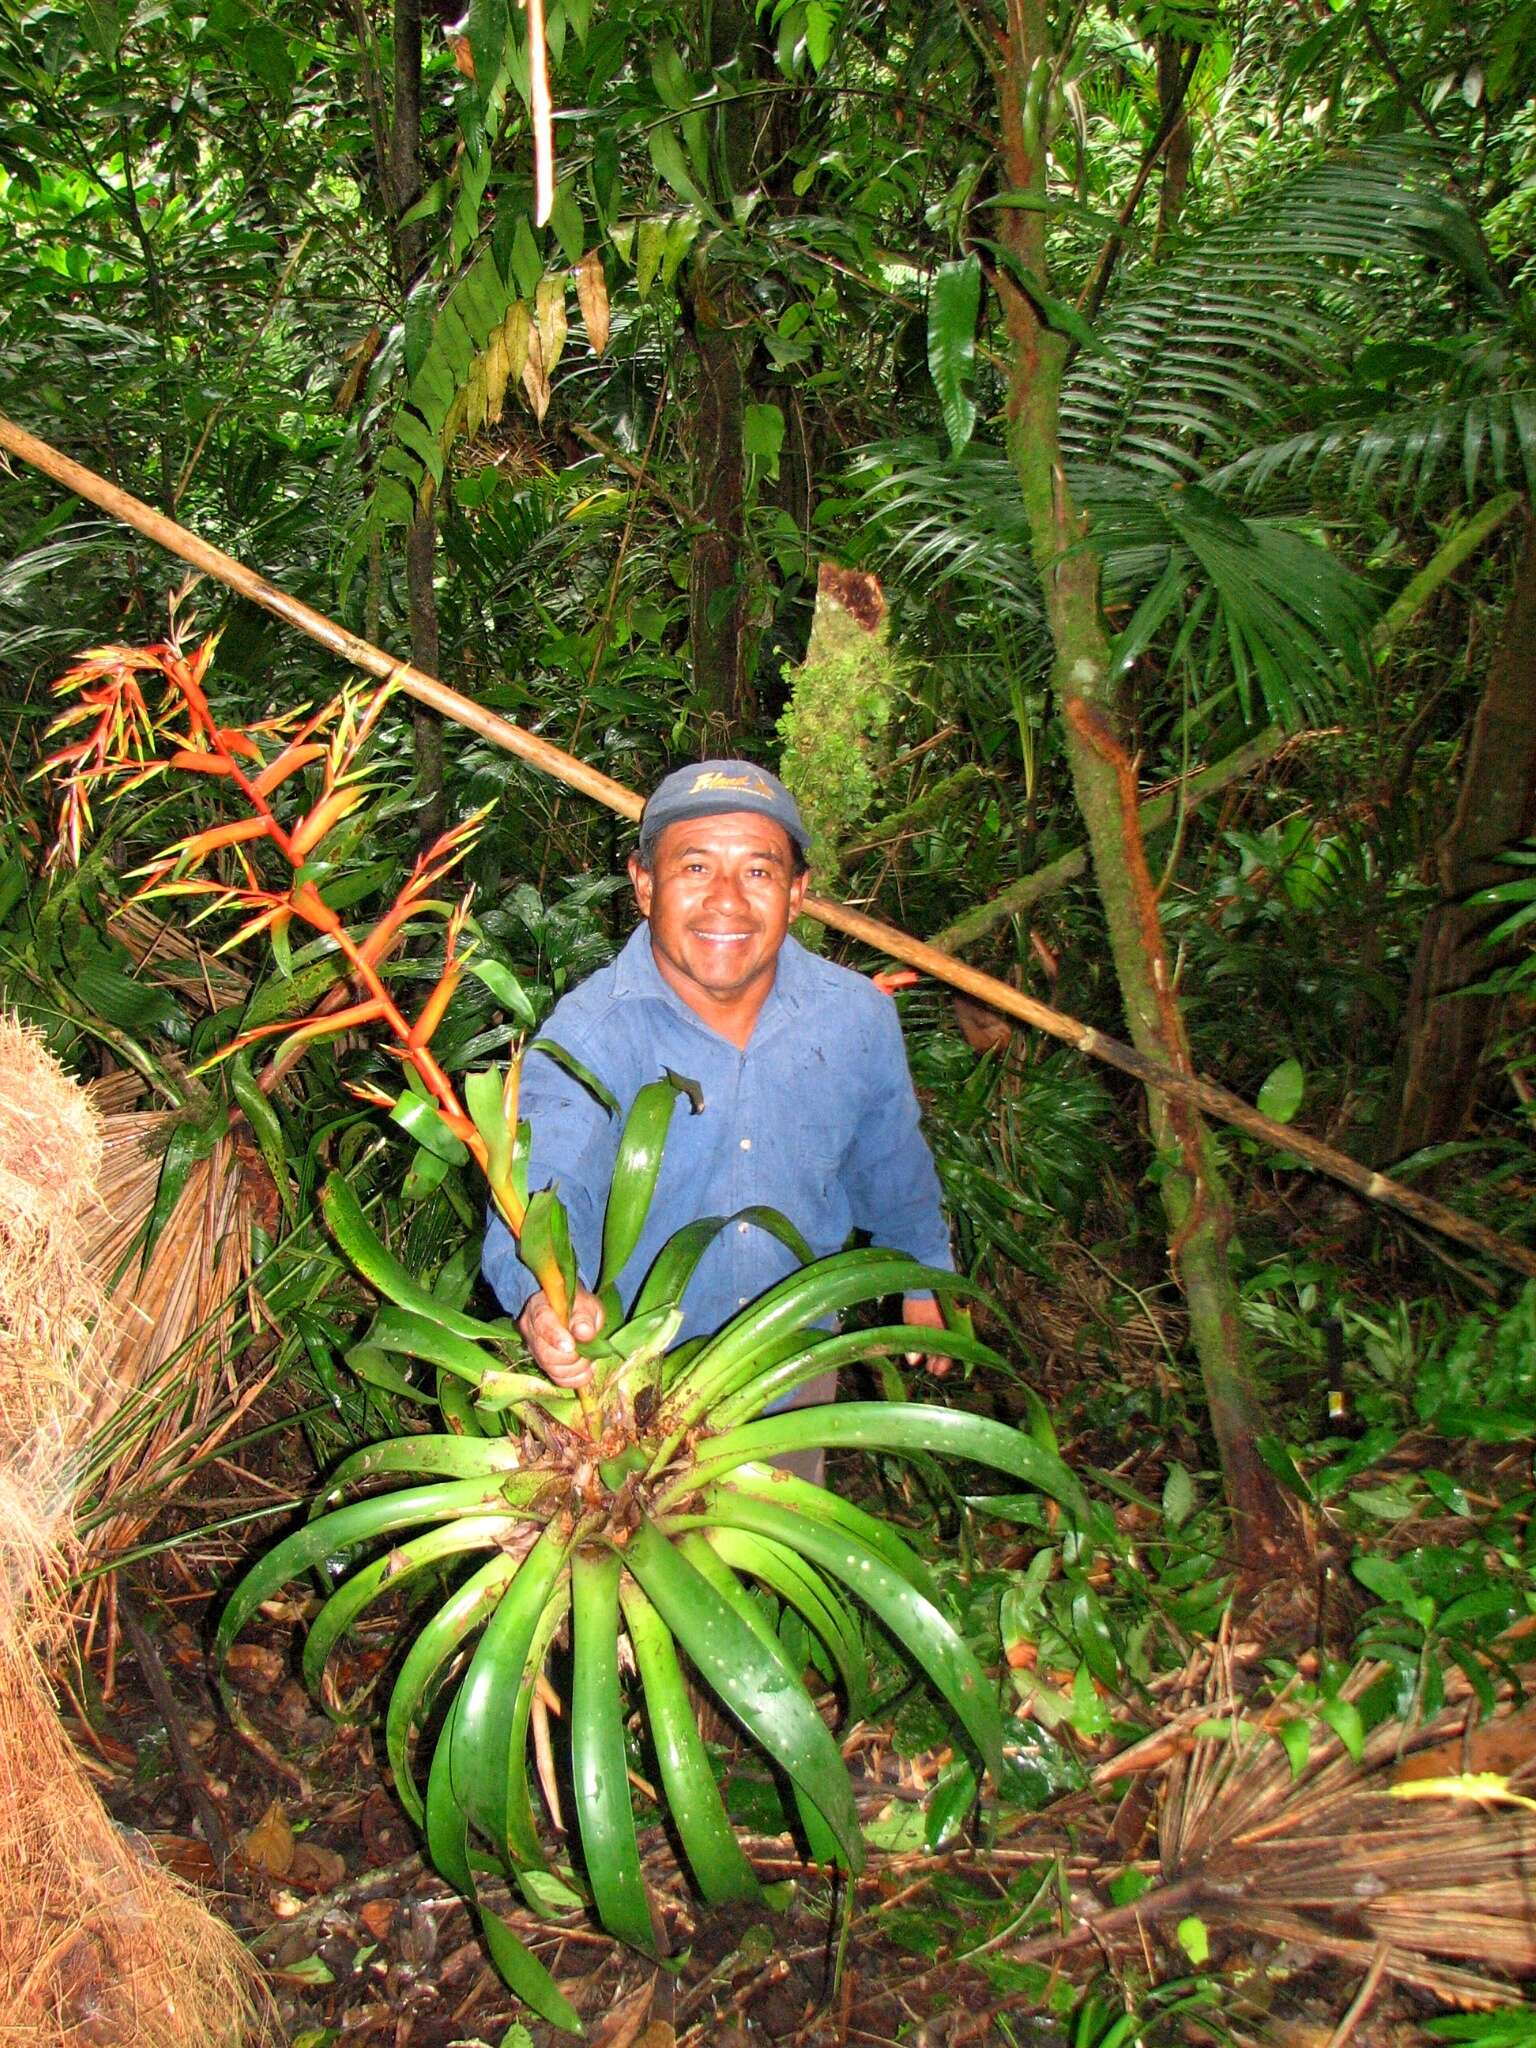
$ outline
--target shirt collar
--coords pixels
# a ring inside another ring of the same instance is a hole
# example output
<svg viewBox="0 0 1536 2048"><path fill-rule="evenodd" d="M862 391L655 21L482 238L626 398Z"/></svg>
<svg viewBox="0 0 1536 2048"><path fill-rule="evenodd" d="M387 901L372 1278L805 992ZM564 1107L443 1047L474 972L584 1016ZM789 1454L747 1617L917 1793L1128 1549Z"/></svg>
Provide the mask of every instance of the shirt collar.
<svg viewBox="0 0 1536 2048"><path fill-rule="evenodd" d="M621 998L657 999L702 1029L709 1029L666 982L656 965L647 921L641 920L615 960L614 993ZM811 955L791 936L787 936L778 956L774 983L755 1028L754 1037L776 1011L798 1014L807 998Z"/></svg>

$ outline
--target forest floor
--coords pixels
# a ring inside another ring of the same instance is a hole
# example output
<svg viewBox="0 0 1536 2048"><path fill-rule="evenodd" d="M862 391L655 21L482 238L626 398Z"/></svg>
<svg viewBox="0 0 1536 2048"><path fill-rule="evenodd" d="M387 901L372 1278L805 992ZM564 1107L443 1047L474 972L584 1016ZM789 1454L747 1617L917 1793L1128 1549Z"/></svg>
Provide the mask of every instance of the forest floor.
<svg viewBox="0 0 1536 2048"><path fill-rule="evenodd" d="M1068 1455L1118 1488L1131 1577L1103 1597L1120 1645L1157 1623L1160 1667L1119 1691L1098 1682L1078 1726L1015 1720L1014 1785L950 1797L960 1771L919 1685L898 1670L875 1718L841 1733L871 1854L854 1882L804 1861L763 1766L714 1724L727 1804L765 1890L760 1907L706 1910L682 1879L663 1825L642 1828L642 1850L657 1921L659 1966L599 1933L573 1892L553 1891L544 1921L507 1900L507 1915L583 2016L593 2048L744 2048L744 2044L1127 2048L1136 2043L1264 2043L1273 2048L1409 2048L1436 2017L1519 2001L1518 1981L1536 1973L1536 1825L1516 1802L1536 1789L1536 1711L1523 1707L1520 1654L1534 1624L1515 1598L1489 1624L1514 1628L1478 1683L1451 1662L1423 1712L1370 1734L1358 1769L1317 1717L1316 1655L1234 1640L1222 1616L1220 1564L1194 1510L1169 1507L1170 1476L1200 1463L1176 1410L1122 1414L1101 1406ZM121 1575L115 1666L70 1728L114 1818L198 1890L246 1939L268 1974L274 2038L297 2048L544 2048L566 2037L522 2009L497 1979L462 1901L425 1865L368 1721L340 1724L319 1711L297 1676L309 1601L272 1600L230 1655L234 1723L210 1685L211 1585L230 1582L240 1560L229 1537L171 1548ZM1393 1507L1388 1546L1427 1585L1433 1568L1488 1602L1503 1579L1469 1580L1484 1530L1463 1512L1470 1497L1528 1524L1528 1464L1510 1445L1448 1445L1405 1430L1374 1454L1332 1450L1339 1496ZM249 1556L303 1503L310 1473L282 1468L291 1432L266 1439L261 1472L219 1460L174 1512L183 1526L271 1506L239 1539ZM1157 1404L1170 1332L1122 1323L1104 1382ZM1515 1800L1403 1805L1382 1796L1401 1777L1501 1772ZM1044 1392L1060 1414L1084 1371L1081 1321L1034 1333ZM980 1522L957 1583L1018 1579L1031 1550L1007 1524ZM387 1619L349 1639L338 1676L344 1694L390 1674L393 1634ZM1247 1713L1260 1739L1213 1774L1204 1763L1220 1716ZM833 1484L869 1492L864 1460L836 1463ZM1202 1633L1179 1603L1210 1590L1212 1627Z"/></svg>
<svg viewBox="0 0 1536 2048"><path fill-rule="evenodd" d="M1255 2030L1295 2048L1325 2048L1361 1981L1304 1944L1251 1940L1227 1946L1227 1973L1247 1987L1235 1998L1216 1995L1216 1956L1198 1976L1176 1946L1121 1913L1115 1939L1085 1945L1065 1938L1085 1917L1105 1914L1145 1842L1153 1785L1133 1775L1071 1794L1028 1816L983 1809L937 1854L924 1845L924 1805L950 1754L898 1757L887 1730L863 1729L849 1746L862 1818L881 1841L851 1893L801 1858L789 1833L742 1833L767 1895L761 1908L702 1909L688 1893L660 1825L645 1835L646 1866L669 1960L658 1968L595 1930L576 1903L548 1926L507 1902L510 1922L534 1946L586 2022L593 2048L741 2048L750 2042L960 2048L960 2044L1100 2042L1114 2020L1150 1994L1147 2037L1217 2042ZM363 1726L339 1726L317 1712L295 1676L297 1632L281 1615L234 1654L245 1732L230 1727L207 1684L202 1615L163 1608L150 1638L176 1704L176 1742L131 1657L123 1659L93 1752L109 1809L244 1934L269 1974L277 2038L298 2047L429 2048L480 2042L527 2048L568 2038L534 2019L500 1986L460 1899L424 1864ZM1423 2040L1417 2025L1443 2004L1389 1983L1348 2036L1366 2048ZM766 1781L745 1775L730 1788L737 1812L775 1796Z"/></svg>

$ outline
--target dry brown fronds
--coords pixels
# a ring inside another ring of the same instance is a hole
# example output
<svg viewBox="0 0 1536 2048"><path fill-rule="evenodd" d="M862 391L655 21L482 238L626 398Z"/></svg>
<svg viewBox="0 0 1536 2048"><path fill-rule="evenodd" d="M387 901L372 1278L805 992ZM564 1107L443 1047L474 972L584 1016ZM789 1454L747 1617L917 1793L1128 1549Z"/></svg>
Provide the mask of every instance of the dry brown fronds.
<svg viewBox="0 0 1536 2048"><path fill-rule="evenodd" d="M62 1617L56 1563L70 1541L70 1514L80 1446L92 1416L114 1402L103 1341L102 1290L89 1264L88 1240L100 1221L94 1184L103 1164L98 1115L33 1035L0 1018L0 2044L14 2048L233 2048L250 2034L261 2000L256 1975L235 1934L113 1824L63 1733L38 1651L54 1644Z"/></svg>
<svg viewBox="0 0 1536 2048"><path fill-rule="evenodd" d="M56 1432L69 1427L98 1390L93 1332L101 1294L90 1278L87 1242L95 1207L102 1146L99 1118L38 1038L9 1017L0 1017L0 1467L37 1466L41 1492L53 1494L56 1511L67 1505L68 1493L45 1481L43 1466L56 1450Z"/></svg>
<svg viewBox="0 0 1536 2048"><path fill-rule="evenodd" d="M259 2028L262 1998L258 1976L237 1937L138 1842L113 1824L63 1733L45 1675L24 1639L8 1631L0 1640L0 2043L6 2048L232 2048Z"/></svg>
<svg viewBox="0 0 1536 2048"><path fill-rule="evenodd" d="M207 1450L245 1413L264 1381L241 1385L232 1371L232 1336L244 1317L256 1329L262 1312L250 1281L253 1205L272 1189L255 1147L229 1132L192 1169L145 1265L137 1252L145 1219L152 1207L175 1112L130 1112L105 1119L99 1221L85 1249L91 1268L108 1297L104 1325L108 1372L88 1419L98 1466L90 1484L93 1497L109 1514L94 1527L89 1546L101 1558L130 1545L145 1523L144 1501L163 1508L190 1453ZM277 1219L263 1210L261 1219L271 1227Z"/></svg>
<svg viewBox="0 0 1536 2048"><path fill-rule="evenodd" d="M241 967L202 948L180 923L158 914L151 906L131 900L113 912L110 922L112 935L132 954L142 980L170 989L188 1003L209 1011L238 1004L250 991L250 975Z"/></svg>
<svg viewBox="0 0 1536 2048"><path fill-rule="evenodd" d="M1484 1972L1536 1975L1536 1813L1504 1800L1441 1796L1403 1798L1393 1791L1407 1756L1455 1736L1468 1725L1468 1708L1459 1705L1412 1733L1392 1721L1369 1735L1358 1765L1330 1734L1314 1739L1309 1764L1293 1779L1289 1758L1273 1736L1237 1717L1227 1738L1201 1742L1169 1767L1160 1828L1163 1877L1192 1901L1181 1908L1236 1931L1298 1943L1367 1970L1383 1951L1385 1973L1453 2002L1485 2005L1519 2002L1513 1987ZM1536 1785L1536 1758L1511 1773L1509 1788L1519 1797ZM1348 1689L1357 1697L1376 1673L1358 1673Z"/></svg>

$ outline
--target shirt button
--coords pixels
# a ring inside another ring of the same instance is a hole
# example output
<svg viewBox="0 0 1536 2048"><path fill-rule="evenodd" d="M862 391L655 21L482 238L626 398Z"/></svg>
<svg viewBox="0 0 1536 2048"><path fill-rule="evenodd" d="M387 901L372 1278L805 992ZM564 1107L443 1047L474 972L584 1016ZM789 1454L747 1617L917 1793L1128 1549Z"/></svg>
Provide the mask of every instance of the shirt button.
<svg viewBox="0 0 1536 2048"><path fill-rule="evenodd" d="M738 1297L738 1307L743 1307L747 1305L748 1297Z"/></svg>
<svg viewBox="0 0 1536 2048"><path fill-rule="evenodd" d="M748 1222L743 1221L738 1224L738 1233L744 1235L748 1233L750 1226Z"/></svg>
<svg viewBox="0 0 1536 2048"><path fill-rule="evenodd" d="M748 1137L743 1137L740 1141L740 1148L744 1151L750 1151L752 1148L752 1140Z"/></svg>

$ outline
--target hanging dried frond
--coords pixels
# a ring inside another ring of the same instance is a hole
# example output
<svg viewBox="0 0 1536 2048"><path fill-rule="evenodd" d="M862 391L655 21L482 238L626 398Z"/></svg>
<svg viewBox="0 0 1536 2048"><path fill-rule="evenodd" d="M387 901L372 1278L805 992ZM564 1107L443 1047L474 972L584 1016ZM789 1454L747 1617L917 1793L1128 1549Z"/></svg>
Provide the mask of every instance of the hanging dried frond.
<svg viewBox="0 0 1536 2048"><path fill-rule="evenodd" d="M19 2048L51 2048L110 2041L126 2048L231 2048L250 2035L262 1999L255 1971L236 1936L109 1817L62 1731L41 1656L54 1646L66 1621L57 1570L60 1553L71 1549L70 1516L80 1448L91 1418L113 1399L102 1330L102 1289L90 1267L90 1240L102 1217L98 1191L108 1153L98 1112L32 1033L0 1018L0 2037Z"/></svg>

